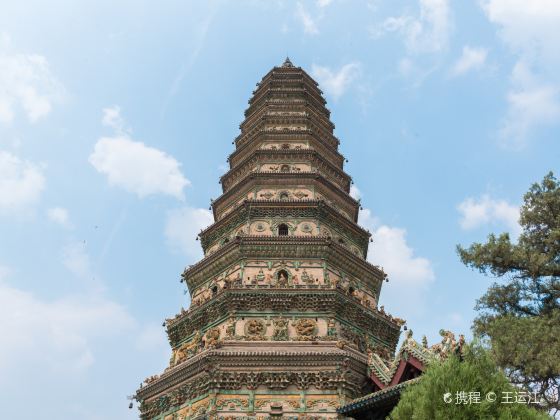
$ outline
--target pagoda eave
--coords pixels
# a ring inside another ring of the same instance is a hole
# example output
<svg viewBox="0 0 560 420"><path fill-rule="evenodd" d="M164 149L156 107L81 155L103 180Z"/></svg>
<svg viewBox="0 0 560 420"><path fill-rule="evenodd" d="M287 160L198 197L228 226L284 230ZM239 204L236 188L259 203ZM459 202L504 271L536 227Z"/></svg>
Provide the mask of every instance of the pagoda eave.
<svg viewBox="0 0 560 420"><path fill-rule="evenodd" d="M289 306L315 313L328 314L333 317L350 320L371 333L379 343L391 350L395 349L400 333L400 324L398 320L378 310L365 307L359 304L343 290L321 287L312 288L296 287L283 289L275 288L246 288L226 289L217 295L213 302L208 302L185 311L167 322L167 333L171 346L175 347L188 338L205 324L211 314L218 323L228 319L232 313L250 315L267 305L276 311L287 316L291 310Z"/></svg>
<svg viewBox="0 0 560 420"><path fill-rule="evenodd" d="M375 278L377 282L374 286L378 289L380 283L385 279L385 274L382 270L363 259L359 259L343 246L333 242L329 237L307 236L246 236L237 238L226 244L216 252L204 258L197 263L185 269L182 275L182 279L188 286L191 292L206 279L211 278L221 272L236 260L250 258L297 258L301 259L310 258L319 258L328 262L332 262L347 272L362 278Z"/></svg>
<svg viewBox="0 0 560 420"><path fill-rule="evenodd" d="M237 197L237 194L243 189L249 191L260 183L266 182L269 186L284 186L290 181L300 184L307 182L311 184L318 184L327 191L331 192L340 202L344 204L352 220L357 221L360 206L359 202L346 193L326 177L317 172L294 172L290 173L274 172L251 172L245 176L229 190L212 202L213 215L216 220L220 219L219 215L227 206L233 197Z"/></svg>
<svg viewBox="0 0 560 420"><path fill-rule="evenodd" d="M329 160L332 160L333 164L342 167L345 158L337 151L336 144L329 144L325 139L313 132L306 131L297 133L293 132L288 133L284 132L275 132L259 130L249 142L244 143L238 147L229 155L228 160L231 165L237 165L240 161L244 160L251 150L251 146L258 147L259 143L256 141L276 141L280 142L287 141L303 141L307 142L311 141L319 153Z"/></svg>
<svg viewBox="0 0 560 420"><path fill-rule="evenodd" d="M204 252L226 233L240 226L247 221L254 217L318 217L321 221L333 224L346 232L351 232L357 245L361 248L364 259L367 253L371 233L345 218L340 218L337 210L323 200L303 199L301 200L247 200L243 202L214 224L200 232L199 236Z"/></svg>
<svg viewBox="0 0 560 420"><path fill-rule="evenodd" d="M344 191L349 191L352 178L344 172L342 167L335 166L316 151L309 149L297 149L279 150L261 149L237 164L235 170L231 169L219 178L224 190L232 184L234 178L250 171L249 166L263 162L272 164L281 161L289 159L294 163L310 163L316 167L324 168L330 172L330 175L335 177L342 181L342 187Z"/></svg>
<svg viewBox="0 0 560 420"><path fill-rule="evenodd" d="M185 378L195 377L205 372L205 365L214 366L218 365L222 368L266 367L272 370L281 370L288 363L305 370L321 368L330 365L336 365L348 358L347 367L352 370L357 371L363 370L367 363L367 357L352 347L348 346L340 350L333 341L307 342L290 342L290 350L285 350L286 342L256 341L247 342L243 341L229 340L220 344L219 348L203 351L185 362L169 369L156 379L136 391L137 398L143 400L154 397L182 383ZM255 351L255 345L260 345L265 348L259 351Z"/></svg>

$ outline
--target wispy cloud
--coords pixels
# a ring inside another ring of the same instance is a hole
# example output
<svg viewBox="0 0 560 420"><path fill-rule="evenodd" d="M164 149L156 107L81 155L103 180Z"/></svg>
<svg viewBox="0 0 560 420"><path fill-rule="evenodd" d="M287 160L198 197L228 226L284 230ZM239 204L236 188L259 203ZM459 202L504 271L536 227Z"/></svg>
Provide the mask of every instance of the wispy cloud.
<svg viewBox="0 0 560 420"><path fill-rule="evenodd" d="M89 368L96 359L90 343L97 336L116 334L130 328L134 322L124 308L110 301L99 299L72 298L52 301L44 301L29 293L7 285L0 283L0 316L11 321L3 324L2 332L4 343L0 350L0 372L11 371L10 364L27 363L40 361L48 372L77 372ZM0 376L5 378L12 376L4 374ZM40 347L42 351L35 351Z"/></svg>
<svg viewBox="0 0 560 420"><path fill-rule="evenodd" d="M337 71L325 66L321 66L314 64L312 66L312 75L319 83L320 88L322 89L336 101L344 94L352 83L352 82L356 80L360 73L361 67L360 63L356 62L351 62L343 66Z"/></svg>
<svg viewBox="0 0 560 420"><path fill-rule="evenodd" d="M478 71L482 69L485 65L488 52L487 48L477 47L464 46L463 48L461 57L456 61L452 68L451 73L452 76L458 76L462 75L471 71Z"/></svg>
<svg viewBox="0 0 560 420"><path fill-rule="evenodd" d="M495 199L486 194L478 198L468 197L456 207L461 215L459 222L462 229L467 230L476 229L488 225L500 225L505 226L515 237L519 234L521 229L519 223L519 207L509 203L505 200Z"/></svg>
<svg viewBox="0 0 560 420"><path fill-rule="evenodd" d="M89 290L55 298L44 298L32 292L14 286L8 282L27 283L14 277L18 272L0 266L0 319L6 321L0 323L3 343L0 347L0 388L4 395L9 395L19 401L28 398L41 405L50 418L76 418L76 411L80 413L79 418L106 418L106 414L98 416L94 405L82 399L75 404L68 404L62 408L54 402L62 395L81 395L89 389L91 378L98 374L93 367L103 371L108 368L106 357L128 370L135 362L131 362L130 345L145 358L161 359L162 366L169 350L163 329L155 327L153 322L142 325L120 304L98 293L93 293ZM21 396L19 389L26 389L25 396ZM104 348L111 348L110 354L104 352ZM46 388L43 383L50 383Z"/></svg>
<svg viewBox="0 0 560 420"><path fill-rule="evenodd" d="M102 120L102 125L109 127L113 129L120 134L130 133L131 132L130 128L127 128L124 118L121 115L121 108L117 105L113 105L102 110L103 115Z"/></svg>
<svg viewBox="0 0 560 420"><path fill-rule="evenodd" d="M171 100L179 91L184 80L197 60L204 47L209 30L217 12L218 11L217 2L211 2L208 13L197 25L192 27L192 31L193 47L186 58L182 62L173 80L163 103L160 113L160 118L164 117Z"/></svg>
<svg viewBox="0 0 560 420"><path fill-rule="evenodd" d="M425 79L440 68L443 54L448 50L450 36L453 28L453 21L449 0L418 0L418 13L409 12L399 15L387 17L382 21L369 27L370 36L374 39L379 39L390 33L396 33L402 41L404 48L404 53L397 63L397 71L400 76L412 82L414 88L421 86Z"/></svg>
<svg viewBox="0 0 560 420"><path fill-rule="evenodd" d="M498 27L498 33L505 43L518 58L512 70L510 88L506 95L508 110L499 133L501 141L506 145L521 148L538 127L560 123L560 57L557 52L560 35L560 2L553 0L535 0L531 1L515 0L482 0L481 6L489 21Z"/></svg>
<svg viewBox="0 0 560 420"><path fill-rule="evenodd" d="M296 16L303 26L304 32L310 35L317 35L319 32L317 25L314 18L309 13L301 2L298 2L296 6Z"/></svg>
<svg viewBox="0 0 560 420"><path fill-rule="evenodd" d="M46 183L43 171L39 166L31 162L23 160L16 156L8 152L0 150L0 212L14 211L24 209L32 205L38 201Z"/></svg>
<svg viewBox="0 0 560 420"><path fill-rule="evenodd" d="M213 223L213 214L208 210L199 208L183 207L183 208L172 210L167 213L167 217L165 229L165 234L168 244L173 248L181 252L193 260L202 256L202 249L199 242L196 239L200 231Z"/></svg>
<svg viewBox="0 0 560 420"><path fill-rule="evenodd" d="M499 26L499 34L506 44L516 53L521 55L524 60L533 63L538 63L543 66L556 66L560 64L560 58L557 52L557 44L560 37L560 2L553 0L534 0L530 1L520 0L482 0L480 4L489 21Z"/></svg>
<svg viewBox="0 0 560 420"><path fill-rule="evenodd" d="M83 242L74 241L66 246L63 250L62 259L64 265L71 273L80 278L89 280L93 275L89 256L85 249L87 244Z"/></svg>
<svg viewBox="0 0 560 420"><path fill-rule="evenodd" d="M18 53L14 51L9 37L5 34L0 34L0 123L8 124L13 121L19 108L24 112L29 122L34 123L43 118L51 112L53 104L61 100L64 95L64 90L61 84L52 74L47 60L43 55Z"/></svg>
<svg viewBox="0 0 560 420"><path fill-rule="evenodd" d="M381 24L373 25L370 29L370 33L373 38L378 38L388 33L393 32L399 33L402 37L408 54L413 55L439 52L447 48L451 29L451 16L448 0L419 0L419 11L418 15L405 14L400 16L387 17Z"/></svg>
<svg viewBox="0 0 560 420"><path fill-rule="evenodd" d="M500 139L504 145L515 148L523 147L531 132L537 128L547 125L556 125L560 123L560 86L551 83L547 84L540 81L532 74L525 62L518 62L512 72L510 91L507 96L508 110L499 133Z"/></svg>
<svg viewBox="0 0 560 420"><path fill-rule="evenodd" d="M68 210L62 207L54 207L47 210L47 215L50 220L55 223L66 228L72 227L72 224L71 224Z"/></svg>

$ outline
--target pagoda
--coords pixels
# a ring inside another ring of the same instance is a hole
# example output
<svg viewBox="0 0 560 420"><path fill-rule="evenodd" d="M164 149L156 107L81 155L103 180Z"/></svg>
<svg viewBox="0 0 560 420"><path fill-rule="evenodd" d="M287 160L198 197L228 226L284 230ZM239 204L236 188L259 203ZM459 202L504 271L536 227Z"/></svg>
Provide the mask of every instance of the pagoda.
<svg viewBox="0 0 560 420"><path fill-rule="evenodd" d="M366 262L370 233L357 225L360 203L350 196L351 177L343 169L345 159L338 151L339 141L333 134L334 127L318 84L303 70L287 61L269 71L257 85L235 141L235 149L228 159L231 168L219 179L224 193L212 203L214 223L198 234L205 258L184 270L181 277L191 296L191 306L165 322L172 353L164 373L147 378L135 395L143 419L177 420L182 419L338 419L337 408L376 389L369 376L368 354L394 355L403 320L391 317L378 304L382 284L386 276L382 269Z"/></svg>

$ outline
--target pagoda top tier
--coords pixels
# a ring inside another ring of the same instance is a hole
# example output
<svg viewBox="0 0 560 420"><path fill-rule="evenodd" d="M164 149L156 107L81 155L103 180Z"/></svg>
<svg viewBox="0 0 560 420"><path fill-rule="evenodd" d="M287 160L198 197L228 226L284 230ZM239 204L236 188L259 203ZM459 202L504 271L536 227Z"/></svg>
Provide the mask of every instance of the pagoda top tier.
<svg viewBox="0 0 560 420"><path fill-rule="evenodd" d="M283 64L282 63L282 67L286 68L290 68L294 67L293 63L290 60L287 56Z"/></svg>
<svg viewBox="0 0 560 420"><path fill-rule="evenodd" d="M235 138L236 154L249 143L254 143L257 138L278 138L287 136L293 139L313 136L320 140L332 153L336 153L339 142L333 132L335 126L330 120L330 112L326 107L326 101L316 81L302 68L294 65L287 57L282 65L273 67L258 83L249 100L249 105L244 114L245 118L240 125L241 133Z"/></svg>
<svg viewBox="0 0 560 420"><path fill-rule="evenodd" d="M300 67L295 66L287 57L282 65L273 67L263 78L257 85L257 87L253 92L253 96L249 101L249 107L244 114L247 118L257 109L265 103L272 103L279 106L286 104L302 103L316 106L320 112L328 117L330 113L325 107L326 102L322 95L322 91L318 87L318 83L306 72Z"/></svg>

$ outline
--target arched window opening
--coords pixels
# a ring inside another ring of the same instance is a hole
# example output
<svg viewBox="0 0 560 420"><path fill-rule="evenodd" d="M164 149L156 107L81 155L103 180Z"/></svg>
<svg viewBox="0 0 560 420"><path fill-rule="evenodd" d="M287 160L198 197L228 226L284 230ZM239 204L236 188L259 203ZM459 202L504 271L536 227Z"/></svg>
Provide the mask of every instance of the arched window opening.
<svg viewBox="0 0 560 420"><path fill-rule="evenodd" d="M218 287L217 286L213 286L211 290L212 291L212 295L215 296L216 296L218 291Z"/></svg>
<svg viewBox="0 0 560 420"><path fill-rule="evenodd" d="M282 165L280 169L282 173L283 172L289 172L290 170L290 166L286 164L285 164L283 165Z"/></svg>
<svg viewBox="0 0 560 420"><path fill-rule="evenodd" d="M355 290L353 287L349 287L348 289L348 293L351 295L353 295L353 294Z"/></svg>
<svg viewBox="0 0 560 420"><path fill-rule="evenodd" d="M287 271L285 270L280 270L277 274L277 284L280 286L286 286L288 285L289 275Z"/></svg>
<svg viewBox="0 0 560 420"><path fill-rule="evenodd" d="M344 245L345 243L345 241L341 238L339 238L338 241L339 244Z"/></svg>
<svg viewBox="0 0 560 420"><path fill-rule="evenodd" d="M285 224L280 224L278 227L278 235L281 236L288 236L289 230L288 226Z"/></svg>
<svg viewBox="0 0 560 420"><path fill-rule="evenodd" d="M288 192L281 192L279 196L280 200L288 200L289 196Z"/></svg>

